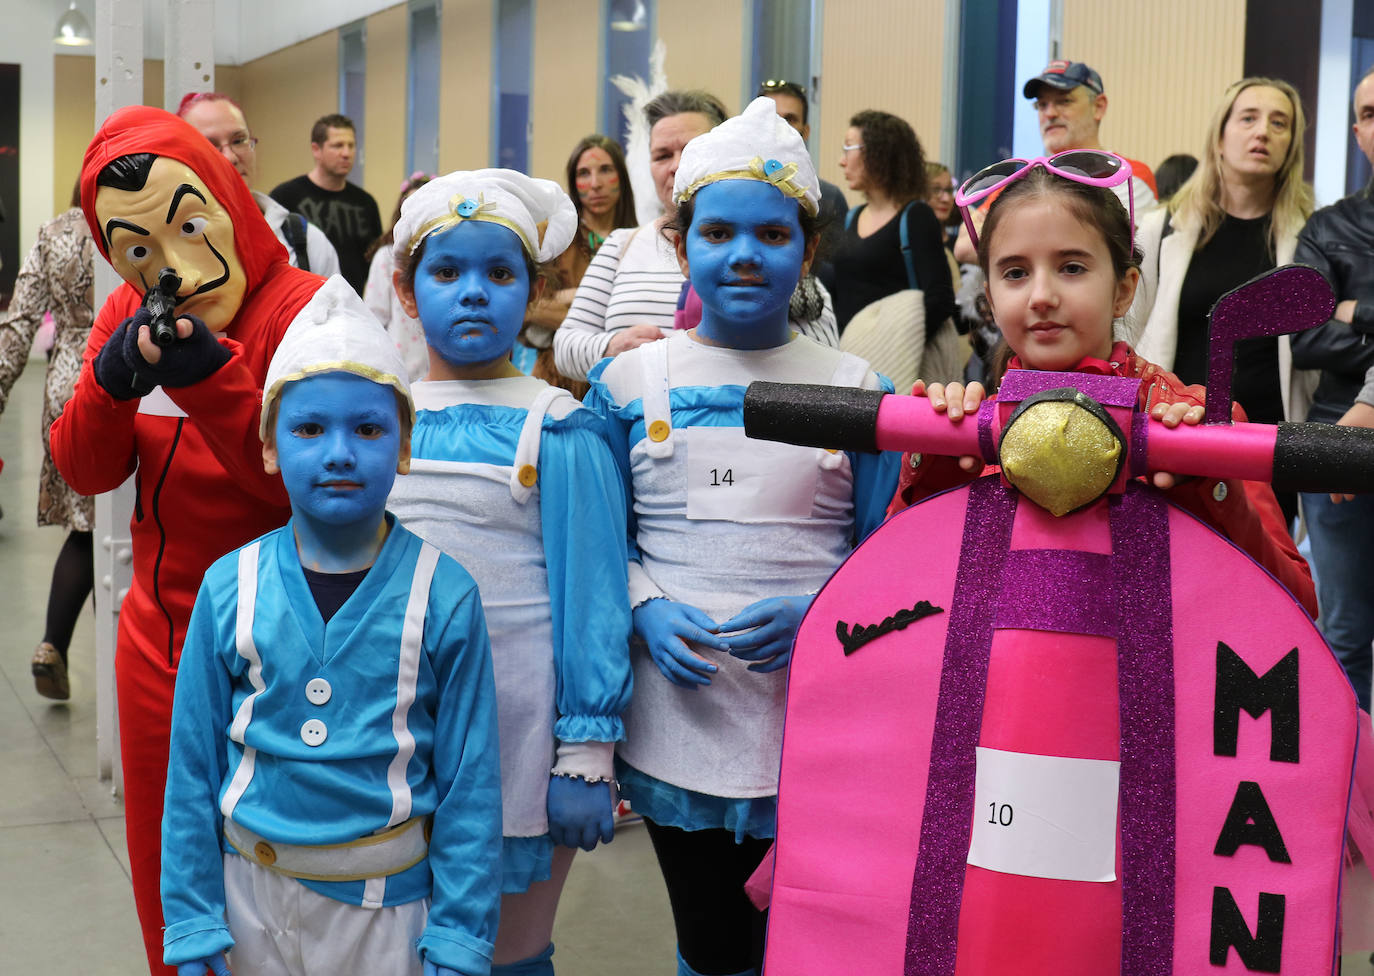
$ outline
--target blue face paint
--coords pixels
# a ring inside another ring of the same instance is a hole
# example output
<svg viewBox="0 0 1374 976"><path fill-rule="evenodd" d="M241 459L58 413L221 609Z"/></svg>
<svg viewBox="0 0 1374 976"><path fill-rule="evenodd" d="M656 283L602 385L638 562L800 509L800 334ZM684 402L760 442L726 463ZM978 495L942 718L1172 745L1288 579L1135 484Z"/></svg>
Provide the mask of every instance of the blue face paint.
<svg viewBox="0 0 1374 976"><path fill-rule="evenodd" d="M704 307L699 331L708 339L739 348L764 348L786 342L788 302L800 278L806 247L798 202L771 185L758 180L740 179L710 183L695 194L693 219L684 243L692 284Z"/></svg>
<svg viewBox="0 0 1374 976"><path fill-rule="evenodd" d="M431 352L451 364L462 367L491 362L508 356L524 320L530 285L523 247L516 233L499 224L483 221L467 221L427 237L415 277L414 292L418 313Z"/></svg>
<svg viewBox="0 0 1374 976"><path fill-rule="evenodd" d="M274 429L277 462L297 521L310 526L312 536L323 526L365 528L380 522L396 473L400 447L400 422L397 397L393 388L348 372L327 372L289 383L280 394Z"/></svg>

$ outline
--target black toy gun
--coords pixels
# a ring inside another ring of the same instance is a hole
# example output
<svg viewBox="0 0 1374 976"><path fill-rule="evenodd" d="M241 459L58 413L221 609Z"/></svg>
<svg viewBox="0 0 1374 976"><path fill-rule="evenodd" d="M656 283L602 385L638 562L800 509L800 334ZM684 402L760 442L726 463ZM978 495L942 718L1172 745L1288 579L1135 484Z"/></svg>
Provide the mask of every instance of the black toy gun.
<svg viewBox="0 0 1374 976"><path fill-rule="evenodd" d="M147 290L142 306L149 311L151 318L149 325L152 339L158 346L165 347L170 345L177 339L176 322L176 308L178 293L182 283L181 278L173 268L165 267L159 271L156 284Z"/></svg>

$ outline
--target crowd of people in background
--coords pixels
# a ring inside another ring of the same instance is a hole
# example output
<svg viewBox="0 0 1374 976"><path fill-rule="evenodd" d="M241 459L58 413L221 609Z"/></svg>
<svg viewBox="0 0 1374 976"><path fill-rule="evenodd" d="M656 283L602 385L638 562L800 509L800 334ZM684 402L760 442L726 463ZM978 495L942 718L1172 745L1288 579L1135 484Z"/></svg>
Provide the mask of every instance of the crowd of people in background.
<svg viewBox="0 0 1374 976"><path fill-rule="evenodd" d="M411 470L389 497L396 518L466 567L487 599L506 812L500 844L502 922L469 920L495 947L495 973L552 973L552 921L574 849L609 839L614 780L647 824L672 903L683 975L753 973L762 959L762 920L739 890L772 840L781 714L790 642L811 598L850 549L892 511L970 476L970 465L745 446L736 417L748 381L774 379L891 390L890 373L956 419L993 392L1007 368L1174 374L1146 406L1171 425L1198 422L1209 368L1208 313L1219 297L1265 271L1296 261L1319 268L1336 293L1334 318L1302 335L1249 339L1236 346L1232 389L1239 418L1373 425L1374 205L1371 187L1318 212L1303 176L1306 117L1298 91L1283 79L1244 78L1221 92L1205 132L1177 134L1197 155L1171 155L1156 167L1107 153L1098 134L1109 104L1102 74L1082 62L1056 60L1023 85L1043 137L1044 165L985 171L995 160L962 161L963 175L930 158L907 120L873 108L850 115L837 161L848 193L818 178L807 151L809 103L804 85L770 79L740 116L707 91L663 91L643 107L658 217L639 222L626 154L612 137L591 133L571 148L563 174L414 173L403 182L387 225L371 195L348 180L358 152L353 122L338 113L320 117L309 132L312 169L261 194L256 140L240 106L221 93L188 94L175 120L137 119L151 142L123 176L118 138L90 154L69 210L43 226L0 328L0 410L46 311L58 322L45 394L39 523L64 526L44 633L30 664L39 695L67 700L71 630L93 587L90 493L112 489L137 466L141 505L154 505L157 473L193 457L202 477L171 486L186 508L163 506L136 524L135 582L120 622L140 664L121 658L121 714L155 717L124 738L128 804L137 901L154 973L163 960L157 850L177 658L211 546L215 559L304 510L252 457L238 470L221 455L258 429L257 405L276 343L327 277L339 274L363 301L335 295L329 308L370 317L394 345L400 413L420 411L384 465ZM1301 598L1311 585L1290 535L1309 533L1321 627L1369 708L1374 615L1361 568L1374 552L1374 499L1265 494L1238 490L1231 512L1208 520L1240 539ZM179 340L199 344L193 357L163 361L143 341L137 288L120 289L93 332L92 264L99 250L128 281L148 280L142 251L178 247L108 208L177 181L235 219L224 274L240 292L201 304ZM1061 278L1100 279L1111 300L1090 306L1091 332L1052 348L1031 319L1071 313L1082 297L1036 296L1039 261ZM677 487L689 470L688 446L733 479L759 478L736 510ZM221 948L168 929L168 958L216 972ZM1354 91L1356 140L1374 163L1374 71ZM806 490L762 492L772 470L794 473ZM1070 258L1038 252L1056 232L1076 242ZM1022 248L1014 277L989 240ZM449 325L476 308L483 328L454 336ZM755 270L733 279L713 246ZM533 739L519 709L542 715ZM188 578L167 584L180 559ZM634 646L621 661L605 648Z"/></svg>

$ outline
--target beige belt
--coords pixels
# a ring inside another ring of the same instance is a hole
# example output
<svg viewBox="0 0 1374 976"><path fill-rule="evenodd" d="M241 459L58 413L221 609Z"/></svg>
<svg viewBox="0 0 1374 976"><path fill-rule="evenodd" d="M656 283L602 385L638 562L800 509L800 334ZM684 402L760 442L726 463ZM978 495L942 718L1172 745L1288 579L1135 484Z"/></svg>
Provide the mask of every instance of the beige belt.
<svg viewBox="0 0 1374 976"><path fill-rule="evenodd" d="M228 818L223 823L225 837L238 853L259 866L283 875L304 880L337 882L356 881L398 874L419 863L428 853L429 817L414 817L391 829L344 843L325 845L296 845L270 841Z"/></svg>

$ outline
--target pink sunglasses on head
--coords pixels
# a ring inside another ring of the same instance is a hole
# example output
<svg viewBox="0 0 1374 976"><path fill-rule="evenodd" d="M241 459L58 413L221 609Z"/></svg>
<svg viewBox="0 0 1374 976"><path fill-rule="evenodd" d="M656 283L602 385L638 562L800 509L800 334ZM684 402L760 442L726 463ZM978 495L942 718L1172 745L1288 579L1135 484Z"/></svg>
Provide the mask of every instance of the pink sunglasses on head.
<svg viewBox="0 0 1374 976"><path fill-rule="evenodd" d="M977 248L978 236L968 213L968 209L1028 173L1037 165L1053 174L1072 181L1090 186L1108 188L1127 183L1133 174L1129 161L1115 154L1098 150L1069 150L1050 156L1027 160L1016 158L1005 159L982 169L961 184L954 196L955 205L959 207L973 245ZM1127 192L1129 211L1132 249L1134 245L1134 212L1133 195Z"/></svg>

